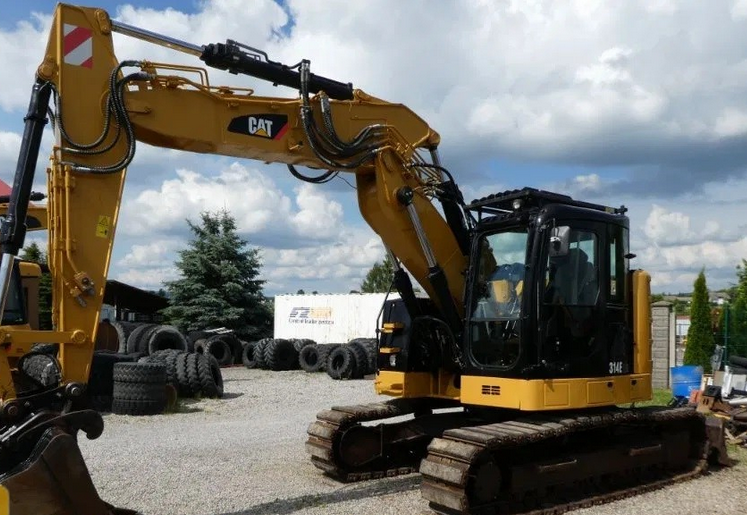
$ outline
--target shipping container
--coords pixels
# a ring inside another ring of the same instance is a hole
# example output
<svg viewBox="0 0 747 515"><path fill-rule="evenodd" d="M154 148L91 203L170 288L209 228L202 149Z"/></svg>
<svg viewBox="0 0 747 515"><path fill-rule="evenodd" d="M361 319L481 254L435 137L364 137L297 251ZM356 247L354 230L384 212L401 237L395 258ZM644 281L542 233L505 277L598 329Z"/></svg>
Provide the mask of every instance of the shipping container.
<svg viewBox="0 0 747 515"><path fill-rule="evenodd" d="M290 339L295 338L308 338L320 343L344 343L357 337L375 338L377 322L386 294L382 293L373 294L328 294L306 295L279 295L275 297L274 318L274 337ZM388 295L390 300L400 297L395 293Z"/></svg>

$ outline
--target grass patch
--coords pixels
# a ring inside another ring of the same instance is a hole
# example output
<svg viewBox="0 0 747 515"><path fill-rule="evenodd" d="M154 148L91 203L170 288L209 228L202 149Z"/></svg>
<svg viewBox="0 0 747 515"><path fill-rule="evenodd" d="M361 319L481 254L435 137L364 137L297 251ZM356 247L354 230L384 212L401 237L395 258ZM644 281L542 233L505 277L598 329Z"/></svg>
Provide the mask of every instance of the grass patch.
<svg viewBox="0 0 747 515"><path fill-rule="evenodd" d="M672 394L671 390L667 389L653 389L653 395L652 400L635 402L635 406L639 407L646 406L666 406L670 402L672 398ZM625 404L624 406L629 406L629 404Z"/></svg>
<svg viewBox="0 0 747 515"><path fill-rule="evenodd" d="M642 406L666 406L671 400L673 396L671 390L667 389L653 389L653 396L651 400L638 403L635 405Z"/></svg>

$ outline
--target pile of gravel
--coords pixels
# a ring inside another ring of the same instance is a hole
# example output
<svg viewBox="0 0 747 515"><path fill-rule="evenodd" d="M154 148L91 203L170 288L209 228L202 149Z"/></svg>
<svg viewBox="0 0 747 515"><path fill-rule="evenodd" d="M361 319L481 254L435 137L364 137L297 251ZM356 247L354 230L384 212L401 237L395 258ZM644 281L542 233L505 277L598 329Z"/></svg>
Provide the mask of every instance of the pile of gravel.
<svg viewBox="0 0 747 515"><path fill-rule="evenodd" d="M224 399L184 400L178 413L141 418L105 414L105 432L98 440L79 439L83 454L102 497L113 504L140 510L145 515L296 515L351 514L404 515L429 513L427 503L421 499L417 474L362 483L340 484L322 475L310 462L304 448L307 427L318 411L334 405L373 402L387 398L375 395L372 383L367 381L330 381L326 374L309 374L302 371L275 372L240 367L223 369ZM742 454L743 462L733 469L717 472L705 477L633 498L576 512L580 515L638 515L645 513L667 515L691 515L743 513L747 497L747 456Z"/></svg>

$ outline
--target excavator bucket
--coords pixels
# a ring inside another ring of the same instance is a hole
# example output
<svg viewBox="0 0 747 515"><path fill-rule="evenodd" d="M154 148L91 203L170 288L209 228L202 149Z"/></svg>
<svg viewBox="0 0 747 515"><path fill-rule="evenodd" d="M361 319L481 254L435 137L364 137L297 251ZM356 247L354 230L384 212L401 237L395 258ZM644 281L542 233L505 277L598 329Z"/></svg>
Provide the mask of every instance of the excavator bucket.
<svg viewBox="0 0 747 515"><path fill-rule="evenodd" d="M0 483L9 493L9 515L137 515L137 512L113 507L101 500L93 483L74 436L59 427L52 427L45 431L28 458L12 470L0 477Z"/></svg>

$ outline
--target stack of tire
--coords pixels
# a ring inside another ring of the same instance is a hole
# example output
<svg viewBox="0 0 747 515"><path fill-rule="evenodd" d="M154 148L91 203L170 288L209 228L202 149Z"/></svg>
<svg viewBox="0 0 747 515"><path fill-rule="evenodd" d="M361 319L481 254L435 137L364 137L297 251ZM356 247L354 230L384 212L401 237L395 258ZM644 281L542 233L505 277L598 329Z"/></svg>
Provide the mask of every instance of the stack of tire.
<svg viewBox="0 0 747 515"><path fill-rule="evenodd" d="M238 338L232 331L218 332L207 330L209 331L196 331L190 332L187 336L187 340L192 347L192 351L202 354L208 354L213 356L221 367L229 366L242 363L242 354L243 348L246 343Z"/></svg>
<svg viewBox="0 0 747 515"><path fill-rule="evenodd" d="M217 360L210 354L194 352L190 353L173 349L165 349L140 359L140 363L155 363L164 367L165 383L173 387L179 397L190 398L202 397L221 398L224 392L222 373Z"/></svg>
<svg viewBox="0 0 747 515"><path fill-rule="evenodd" d="M377 348L376 339L362 338L357 338L352 340L345 345L339 345L330 352L326 360L326 369L327 373L331 378L336 380L345 379L360 379L369 374L376 373Z"/></svg>
<svg viewBox="0 0 747 515"><path fill-rule="evenodd" d="M294 370L299 369L299 354L309 347L316 347L316 343L312 340L308 339L292 339L266 338L253 342L248 342L243 346L242 359L243 364L248 368L257 368L277 371Z"/></svg>
<svg viewBox="0 0 747 515"><path fill-rule="evenodd" d="M123 354L134 354L149 355L162 350L171 349L185 351L189 350L187 340L175 326L146 323L120 322L111 322L112 326L119 336L119 346L118 353Z"/></svg>
<svg viewBox="0 0 747 515"><path fill-rule="evenodd" d="M116 414L141 416L146 415L154 415L162 413L168 404L168 398L166 376L166 367L163 363L147 362L138 362L126 363L116 363L113 367L113 391L112 412Z"/></svg>

